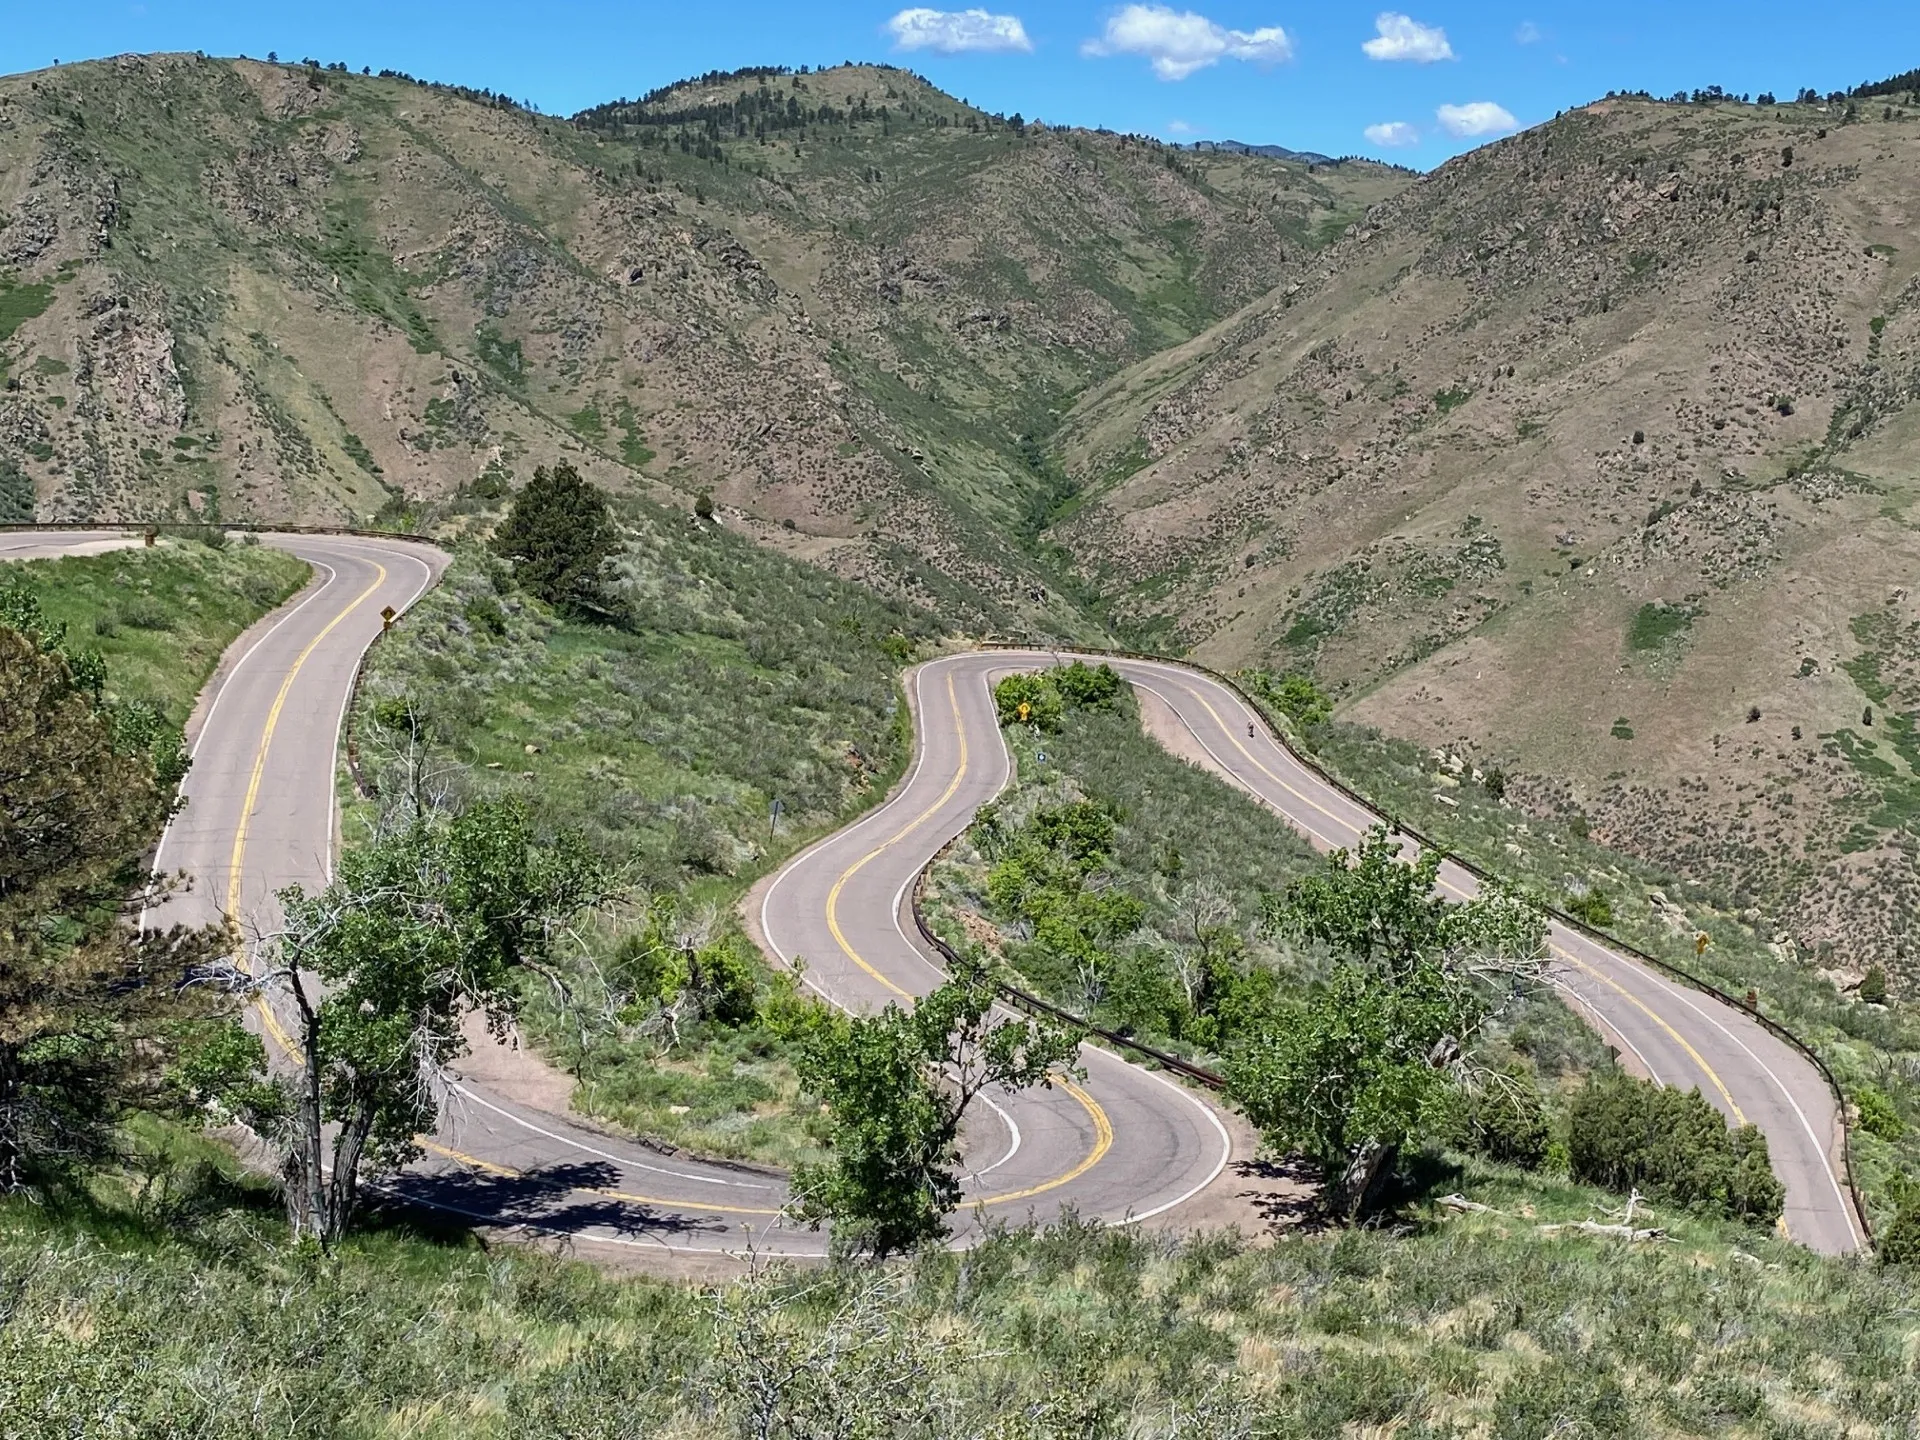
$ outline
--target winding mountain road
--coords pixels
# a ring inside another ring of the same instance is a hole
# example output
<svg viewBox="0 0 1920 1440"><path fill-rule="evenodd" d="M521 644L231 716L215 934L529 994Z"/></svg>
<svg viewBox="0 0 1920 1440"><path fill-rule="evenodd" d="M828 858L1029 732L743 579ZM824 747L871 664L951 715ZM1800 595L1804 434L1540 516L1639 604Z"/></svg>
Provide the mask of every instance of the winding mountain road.
<svg viewBox="0 0 1920 1440"><path fill-rule="evenodd" d="M435 581L447 557L428 546L375 537L263 534L262 540L308 560L316 573L306 589L235 642L189 727L196 761L185 785L188 804L160 842L159 868L186 872L194 883L148 920L202 922L231 912L251 936L272 932L281 887L326 882L335 848L338 736L361 656L380 630L382 607L403 611ZM885 804L802 853L759 889L750 919L778 959L805 960L804 981L832 1003L861 1010L926 992L940 977L905 908L917 872L1008 781L1009 763L988 692L995 675L1067 657L1038 650L961 653L926 662L908 675L919 743L911 772ZM691 1253L819 1254L824 1238L782 1219L785 1191L778 1176L661 1153L461 1082L422 1163L390 1187L408 1198L474 1219L600 1243ZM1228 1132L1208 1099L1096 1047L1085 1049L1085 1083L995 1096L968 1126L967 1210L955 1220L960 1244L984 1216L1013 1220L1069 1208L1115 1224L1164 1216L1211 1185L1233 1156ZM1786 1232L1818 1251L1846 1252L1861 1241L1833 1156L1840 1136L1833 1101L1815 1067L1745 1014L1688 990L1578 933L1554 927L1555 982L1625 1055L1660 1082L1700 1088L1726 1115L1761 1126L1788 1194ZM1173 662L1110 661L1185 727L1207 766L1274 809L1323 849L1351 845L1377 818L1293 757L1225 684ZM114 531L0 533L0 560L111 547ZM1449 863L1440 882L1453 895L1473 894L1473 877ZM264 1005L258 1023L278 1043L285 1031Z"/></svg>

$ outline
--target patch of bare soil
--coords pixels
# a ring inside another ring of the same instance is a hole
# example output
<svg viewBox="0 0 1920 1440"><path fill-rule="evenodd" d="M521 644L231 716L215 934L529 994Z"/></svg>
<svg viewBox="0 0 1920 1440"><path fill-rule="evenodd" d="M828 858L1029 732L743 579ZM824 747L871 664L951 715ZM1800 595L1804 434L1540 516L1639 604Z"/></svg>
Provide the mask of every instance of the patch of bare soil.
<svg viewBox="0 0 1920 1440"><path fill-rule="evenodd" d="M1200 1193L1153 1220L1153 1227L1182 1232L1234 1230L1255 1243L1268 1243L1312 1220L1314 1205L1314 1185L1298 1167L1258 1159L1260 1137L1244 1118L1223 1108L1218 1112L1232 1140L1232 1157L1220 1174Z"/></svg>
<svg viewBox="0 0 1920 1440"><path fill-rule="evenodd" d="M483 1087L511 1103L553 1115L580 1119L572 1113L571 1101L575 1079L551 1065L514 1034L503 1041L489 1033L483 1017L476 1013L467 1016L462 1028L471 1050L459 1066L462 1079Z"/></svg>

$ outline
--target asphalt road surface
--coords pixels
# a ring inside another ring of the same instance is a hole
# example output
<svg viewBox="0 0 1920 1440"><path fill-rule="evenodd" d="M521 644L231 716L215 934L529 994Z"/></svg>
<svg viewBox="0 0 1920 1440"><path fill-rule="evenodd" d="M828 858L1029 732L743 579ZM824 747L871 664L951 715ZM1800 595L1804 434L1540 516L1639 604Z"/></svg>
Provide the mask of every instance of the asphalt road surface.
<svg viewBox="0 0 1920 1440"><path fill-rule="evenodd" d="M1664 1084L1697 1089L1734 1121L1755 1123L1767 1136L1773 1165L1787 1191L1783 1226L1790 1237L1818 1251L1841 1254L1863 1243L1837 1160L1841 1131L1832 1094L1812 1063L1744 1012L1706 996L1565 927L1553 925L1548 936L1553 958L1551 979L1632 1065ZM1280 746L1231 688L1184 666L1129 660L1111 662L1137 689L1158 695L1192 734L1214 770L1282 815L1321 849L1352 846L1380 817L1348 797ZM1035 651L1018 661L1006 651L939 662L965 684L1015 663L1051 663L1052 653ZM1440 870L1439 884L1451 896L1465 899L1478 889L1472 875L1448 861Z"/></svg>
<svg viewBox="0 0 1920 1440"><path fill-rule="evenodd" d="M336 757L342 717L361 656L380 630L383 606L403 612L435 579L446 558L431 547L374 538L265 535L264 540L310 561L314 582L235 643L196 712L186 808L162 838L158 868L188 873L193 885L148 919L151 924L235 915L250 938L272 933L281 887L325 884L334 854ZM863 1010L924 993L940 979L905 909L916 873L1007 782L1009 765L988 692L995 674L1054 662L1055 652L997 652L944 656L911 672L918 746L912 771L888 802L790 861L764 890L756 920L780 960L805 960L804 981L834 1004ZM458 1215L601 1243L688 1252L819 1253L824 1237L782 1219L785 1188L775 1176L667 1155L462 1083L423 1163L390 1188ZM961 1242L982 1216L1013 1220L1071 1209L1113 1224L1155 1218L1208 1187L1231 1159L1231 1142L1209 1099L1089 1046L1084 1083L987 1098L967 1134L966 1209L955 1224ZM1700 1089L1729 1116L1761 1126L1788 1194L1785 1226L1792 1237L1823 1252L1856 1248L1858 1229L1832 1157L1839 1135L1832 1099L1815 1068L1747 1015L1686 989L1576 933L1554 928L1555 981L1610 1040L1657 1080ZM1230 688L1175 663L1114 661L1129 682L1163 700L1216 771L1276 810L1323 848L1351 845L1375 818L1279 746ZM113 532L0 533L0 559L108 548ZM1473 893L1473 878L1449 864L1440 883L1458 896ZM286 1032L265 1006L258 1021L277 1044Z"/></svg>

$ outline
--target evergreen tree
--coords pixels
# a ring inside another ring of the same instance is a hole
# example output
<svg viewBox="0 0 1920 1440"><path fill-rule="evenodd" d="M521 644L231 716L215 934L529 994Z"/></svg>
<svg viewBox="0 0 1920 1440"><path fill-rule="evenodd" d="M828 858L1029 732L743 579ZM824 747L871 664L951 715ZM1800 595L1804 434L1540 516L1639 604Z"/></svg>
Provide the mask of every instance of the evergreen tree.
<svg viewBox="0 0 1920 1440"><path fill-rule="evenodd" d="M0 626L0 1192L39 1184L111 1151L117 1114L158 1089L172 1031L190 1015L182 1000L218 1003L217 993L189 985L228 945L221 930L136 933L126 921L128 912L157 891L143 859L173 807L176 775L159 774L149 736L133 733L101 698L98 656L66 656L54 630ZM18 604L0 608L8 619L22 619Z"/></svg>
<svg viewBox="0 0 1920 1440"><path fill-rule="evenodd" d="M620 540L605 492L580 476L570 463L562 461L551 467L537 467L531 480L515 497L508 514L492 539L495 551L513 563L515 578L524 588L566 613L606 617L613 606L605 588L607 563L620 551Z"/></svg>

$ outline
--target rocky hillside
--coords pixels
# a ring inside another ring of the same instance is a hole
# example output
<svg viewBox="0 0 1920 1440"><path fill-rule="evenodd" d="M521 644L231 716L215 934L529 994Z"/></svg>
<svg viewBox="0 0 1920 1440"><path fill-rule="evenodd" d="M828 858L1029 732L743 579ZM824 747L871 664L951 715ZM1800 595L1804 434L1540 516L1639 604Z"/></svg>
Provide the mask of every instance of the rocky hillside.
<svg viewBox="0 0 1920 1440"><path fill-rule="evenodd" d="M1721 885L1735 901L1786 918L1779 944L1815 948L1842 977L1880 959L1920 980L1904 939L1920 901L1920 741L1920 537L1920 103L1903 94L1849 107L1601 102L1457 160L1377 206L1303 272L1204 335L1122 372L1084 400L1067 420L1062 446L1085 503L1053 533L1134 619L1217 662L1310 669L1335 690L1347 715L1506 767L1511 797L1535 809L1581 810L1599 836Z"/></svg>
<svg viewBox="0 0 1920 1440"><path fill-rule="evenodd" d="M1019 542L1057 497L1039 442L1085 386L1198 331L1274 286L1401 176L1365 165L1326 172L1247 156L1196 157L1114 136L1046 130L979 112L894 69L724 76L559 121L480 94L314 67L156 55L65 67L0 82L0 514L65 519L181 516L336 523L402 515L566 454L604 482L682 499L711 490L729 521L778 544L984 624L1084 631L1085 616L1059 594L1045 556Z"/></svg>

